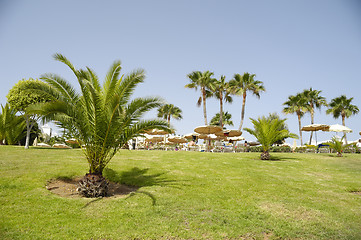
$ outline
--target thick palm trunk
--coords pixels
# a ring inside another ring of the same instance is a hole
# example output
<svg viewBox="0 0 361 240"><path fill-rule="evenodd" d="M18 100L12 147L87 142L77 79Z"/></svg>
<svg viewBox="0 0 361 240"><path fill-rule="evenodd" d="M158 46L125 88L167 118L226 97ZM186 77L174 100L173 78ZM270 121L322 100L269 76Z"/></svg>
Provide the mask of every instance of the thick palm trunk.
<svg viewBox="0 0 361 240"><path fill-rule="evenodd" d="M303 144L302 136L301 123L301 115L300 114L296 114L298 115L299 130L300 135L301 147Z"/></svg>
<svg viewBox="0 0 361 240"><path fill-rule="evenodd" d="M222 91L220 94L220 125L223 129L223 100Z"/></svg>
<svg viewBox="0 0 361 240"><path fill-rule="evenodd" d="M240 132L241 130L243 125L245 112L246 95L246 94L245 92L243 95L242 109L241 112L241 120L239 128Z"/></svg>
<svg viewBox="0 0 361 240"><path fill-rule="evenodd" d="M207 121L206 106L206 94L205 89L202 89L202 93L203 107L203 111L205 123L205 125L208 125Z"/></svg>

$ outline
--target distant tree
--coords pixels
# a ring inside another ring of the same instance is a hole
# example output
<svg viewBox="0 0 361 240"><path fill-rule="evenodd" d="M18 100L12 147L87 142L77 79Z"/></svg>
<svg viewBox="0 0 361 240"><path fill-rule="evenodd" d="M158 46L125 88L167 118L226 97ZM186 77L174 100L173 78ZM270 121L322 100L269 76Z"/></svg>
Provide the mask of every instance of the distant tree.
<svg viewBox="0 0 361 240"><path fill-rule="evenodd" d="M320 96L320 93L323 91L313 90L311 87L310 89L306 89L301 93L304 99L305 102L306 100L306 107L308 112L310 112L311 118L311 124L314 124L314 114L315 108L320 109L321 109L322 106L327 106L326 98L322 96ZM309 145L311 145L312 137L313 136L313 132L311 131L309 143Z"/></svg>
<svg viewBox="0 0 361 240"><path fill-rule="evenodd" d="M172 104L164 104L158 108L158 115L156 115L160 118L164 118L162 119L167 120L169 127L170 125L170 119L173 118L177 120L179 120L183 118L182 115L182 110L178 107Z"/></svg>
<svg viewBox="0 0 361 240"><path fill-rule="evenodd" d="M32 91L40 91L50 96L52 100L46 103L37 104L30 107L28 111L38 113L50 119L56 120L60 122L65 126L70 128L68 129L80 144L89 165L89 173L79 182L80 188L80 193L88 197L97 197L107 195L108 186L107 181L103 176L103 170L118 151L123 146L131 139L141 135L144 131L152 129L160 129L170 132L168 125L165 121L157 120L142 120L143 115L150 110L158 108L163 102L161 99L152 97L130 99L137 85L144 82L145 75L143 70L137 70L125 75L120 75L121 65L120 61L115 61L111 66L102 85L101 85L95 72L89 68L85 70L81 69L76 69L70 61L61 54L55 54L55 59L67 65L73 72L80 86L80 92L77 92L67 81L55 74L46 74L41 77L46 83L46 86L39 84L32 87Z"/></svg>
<svg viewBox="0 0 361 240"><path fill-rule="evenodd" d="M339 118L340 116L342 119L342 125L345 126L345 119L351 117L349 116L355 115L359 112L359 108L355 105L351 104L353 98L346 99L348 98L344 95L340 95L342 96L332 99L328 106L330 108L326 110L326 114L332 114L335 119ZM344 137L347 144L347 142L346 133L344 133Z"/></svg>
<svg viewBox="0 0 361 240"><path fill-rule="evenodd" d="M262 151L261 158L263 160L269 160L270 158L269 150L273 144L277 142L286 138L298 138L298 136L290 132L286 129L282 129L283 124L284 126L285 119L281 120L277 118L272 120L266 117L261 117L257 119L258 120L250 118L254 126L254 129L244 128L245 132L246 131L257 138L256 139L262 144L263 153Z"/></svg>
<svg viewBox="0 0 361 240"><path fill-rule="evenodd" d="M25 120L21 117L16 115L17 111L15 109L11 108L9 104L7 102L5 106L1 105L0 122L0 144L4 144L13 145L19 143L20 139L25 135L23 133L25 129L26 131L26 125Z"/></svg>
<svg viewBox="0 0 361 240"><path fill-rule="evenodd" d="M282 104L285 106L282 111L286 114L291 114L296 113L298 118L299 132L300 139L301 143L301 147L303 144L302 136L301 123L301 119L304 115L307 110L306 105L306 101L302 94L298 93L299 94L289 96L287 101Z"/></svg>
<svg viewBox="0 0 361 240"><path fill-rule="evenodd" d="M26 110L30 105L34 104L48 101L50 99L45 95L35 91L31 91L32 87L36 85L45 85L42 81L31 79L25 80L23 79L13 86L10 90L7 96L8 102L12 108L21 113L25 120L27 129L26 134L26 138L25 149L29 149L30 137L31 131L33 127L40 118L41 116L30 112Z"/></svg>
<svg viewBox="0 0 361 240"><path fill-rule="evenodd" d="M223 125L227 125L232 126L234 125L232 119L231 121L232 115L227 111L225 112L223 112ZM210 124L211 125L221 126L220 125L220 115L219 113L215 113L217 114L211 119Z"/></svg>
<svg viewBox="0 0 361 240"><path fill-rule="evenodd" d="M220 125L223 129L223 115L224 117L223 110L223 101L231 103L233 100L231 96L231 89L229 84L230 83L225 81L225 76L222 75L219 80L215 81L215 83L213 86L212 90L214 94L214 95L220 102L219 122L219 127Z"/></svg>
<svg viewBox="0 0 361 240"><path fill-rule="evenodd" d="M241 120L239 128L239 130L242 130L243 122L244 122L245 110L245 106L246 102L247 92L250 92L257 97L260 98L260 93L265 91L265 88L262 81L255 80L256 74L244 73L243 75L237 74L235 74L233 78L229 83L232 90L232 94L242 96L243 100L242 105L241 116Z"/></svg>
<svg viewBox="0 0 361 240"><path fill-rule="evenodd" d="M199 71L195 71L187 75L188 79L189 77L190 83L184 86L187 88L192 88L196 90L200 87L201 95L197 101L197 105L200 106L203 102L203 110L205 125L209 124L208 123L207 118L206 103L206 99L214 95L210 89L215 88L212 86L214 86L216 79L212 78L212 77L214 73L209 71L205 71L203 72Z"/></svg>

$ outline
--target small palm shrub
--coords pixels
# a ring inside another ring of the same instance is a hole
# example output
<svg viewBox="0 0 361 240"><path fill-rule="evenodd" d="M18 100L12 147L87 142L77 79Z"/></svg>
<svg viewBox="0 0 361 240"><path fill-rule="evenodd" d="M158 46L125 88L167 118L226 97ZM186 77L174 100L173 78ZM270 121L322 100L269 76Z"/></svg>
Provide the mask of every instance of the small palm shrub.
<svg viewBox="0 0 361 240"><path fill-rule="evenodd" d="M120 61L115 61L110 68L102 85L94 71L89 68L77 70L67 58L60 54L56 54L55 59L67 65L73 72L79 84L80 93L65 80L56 74L45 74L40 78L48 84L36 84L28 91L38 91L50 98L49 102L32 105L28 110L41 115L47 120L55 120L61 128L66 129L67 133L79 142L89 166L89 172L79 184L79 191L85 196L90 197L107 196L107 184L103 174L103 170L116 153L131 139L140 135L147 130L155 128L161 129L171 132L166 121L158 120L143 120L142 118L145 113L152 109L160 107L163 103L161 99L153 97L130 99L136 86L144 81L145 75L144 70L136 70L127 75L120 75L121 65Z"/></svg>
<svg viewBox="0 0 361 240"><path fill-rule="evenodd" d="M333 150L336 152L338 157L342 157L342 153L345 152L343 151L353 145L352 143L350 144L343 144L343 141L344 137L341 138L341 140L339 140L334 136L331 140L331 142L325 143L327 145Z"/></svg>
<svg viewBox="0 0 361 240"><path fill-rule="evenodd" d="M270 156L269 152L272 145L277 142L285 139L289 137L298 138L295 134L291 133L286 129L280 127L283 126L286 119L282 119L276 118L273 119L265 117L261 117L257 119L258 120L250 118L254 126L254 129L244 128L244 130L248 132L252 135L255 136L262 147L261 160L269 160Z"/></svg>

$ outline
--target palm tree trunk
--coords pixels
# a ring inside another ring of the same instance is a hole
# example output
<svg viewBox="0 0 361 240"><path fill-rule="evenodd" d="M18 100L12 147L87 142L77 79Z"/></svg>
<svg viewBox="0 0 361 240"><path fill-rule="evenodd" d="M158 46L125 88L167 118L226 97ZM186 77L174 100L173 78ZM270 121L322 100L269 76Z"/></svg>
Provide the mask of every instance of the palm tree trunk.
<svg viewBox="0 0 361 240"><path fill-rule="evenodd" d="M311 108L311 112L310 110L311 116L311 124L314 124L314 110L312 106ZM313 131L311 131L309 143L310 146L311 144L313 133Z"/></svg>
<svg viewBox="0 0 361 240"><path fill-rule="evenodd" d="M30 137L31 128L30 124L30 120L28 115L26 115L26 125L27 129L26 136L25 149L29 149Z"/></svg>
<svg viewBox="0 0 361 240"><path fill-rule="evenodd" d="M301 115L299 114L296 115L298 116L299 130L300 135L301 147L303 144L302 136L301 123Z"/></svg>
<svg viewBox="0 0 361 240"><path fill-rule="evenodd" d="M222 94L223 95L221 91L220 93L220 125L222 128L223 130L223 98Z"/></svg>
<svg viewBox="0 0 361 240"><path fill-rule="evenodd" d="M204 88L203 87L202 92L203 108L204 117L205 123L205 125L208 125L207 121L206 106L206 92Z"/></svg>
<svg viewBox="0 0 361 240"><path fill-rule="evenodd" d="M346 116L342 115L342 125L345 126L345 117ZM347 144L347 140L346 133L345 131L344 134L345 144Z"/></svg>
<svg viewBox="0 0 361 240"><path fill-rule="evenodd" d="M243 125L245 112L246 95L246 92L244 92L243 95L242 109L241 112L241 120L239 128L240 132L241 130Z"/></svg>

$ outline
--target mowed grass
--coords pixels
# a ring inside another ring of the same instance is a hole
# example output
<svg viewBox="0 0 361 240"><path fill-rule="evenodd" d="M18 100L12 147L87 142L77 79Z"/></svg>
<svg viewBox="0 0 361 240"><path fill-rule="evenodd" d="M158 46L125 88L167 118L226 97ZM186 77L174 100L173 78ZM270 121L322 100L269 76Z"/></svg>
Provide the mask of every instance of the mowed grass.
<svg viewBox="0 0 361 240"><path fill-rule="evenodd" d="M272 153L273 161L259 161L259 153L216 153L153 151L120 151L109 164L105 174L110 180L139 187L137 192L118 198L86 199L82 198L74 199L63 198L50 192L45 187L48 180L59 178L71 178L84 175L88 171L88 166L80 150L40 149L33 148L25 151L22 147L0 146L0 239L361 239L361 196L351 191L361 191L361 154L346 154L342 159L330 154L308 154Z"/></svg>

